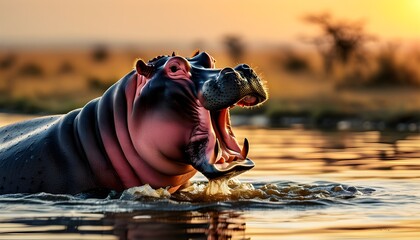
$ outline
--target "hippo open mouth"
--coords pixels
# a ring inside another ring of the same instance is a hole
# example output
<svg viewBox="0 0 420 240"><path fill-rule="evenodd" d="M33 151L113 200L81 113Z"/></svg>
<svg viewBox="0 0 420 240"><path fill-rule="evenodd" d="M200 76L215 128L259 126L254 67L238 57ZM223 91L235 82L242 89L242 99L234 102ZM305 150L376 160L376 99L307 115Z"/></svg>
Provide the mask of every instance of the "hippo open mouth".
<svg viewBox="0 0 420 240"><path fill-rule="evenodd" d="M209 162L214 165L215 169L221 172L228 172L234 168L238 166L242 166L244 171L250 169L254 167L254 163L249 159L247 157L249 149L249 144L247 139L245 137L243 145L241 150L238 143L231 128L229 108L218 111L212 111L210 112L212 128L215 133L216 137L216 142L212 156ZM240 174L237 170L235 175Z"/></svg>
<svg viewBox="0 0 420 240"><path fill-rule="evenodd" d="M208 178L212 179L236 176L254 167L254 162L247 157L249 150L249 141L245 138L241 149L232 130L230 118L230 109L236 106L243 107L248 107L255 106L263 102L267 99L266 92L260 80L249 66L243 64L234 69L230 68L223 69L216 80L205 83L203 89L203 93L204 99L202 99L204 107L209 110L211 130L214 132L214 148L207 150L207 155L209 159L207 166L200 171Z"/></svg>

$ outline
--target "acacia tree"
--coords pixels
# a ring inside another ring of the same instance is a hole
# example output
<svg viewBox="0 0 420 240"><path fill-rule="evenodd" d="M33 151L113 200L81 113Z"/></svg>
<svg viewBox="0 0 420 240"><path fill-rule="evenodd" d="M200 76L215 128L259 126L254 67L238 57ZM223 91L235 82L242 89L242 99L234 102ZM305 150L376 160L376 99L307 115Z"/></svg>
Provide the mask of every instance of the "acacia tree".
<svg viewBox="0 0 420 240"><path fill-rule="evenodd" d="M231 35L225 37L223 42L230 57L233 62L238 62L242 60L245 52L245 45L240 37Z"/></svg>
<svg viewBox="0 0 420 240"><path fill-rule="evenodd" d="M327 73L331 70L333 63L337 61L345 64L349 62L352 57L360 57L362 54L363 47L366 42L375 39L370 34L365 33L363 27L364 25L362 21L355 22L345 21L341 20L341 21L336 20L328 14L317 14L313 15L308 15L303 19L310 23L317 25L321 28L321 35L310 39L310 42L314 43L317 47L324 59L325 66Z"/></svg>

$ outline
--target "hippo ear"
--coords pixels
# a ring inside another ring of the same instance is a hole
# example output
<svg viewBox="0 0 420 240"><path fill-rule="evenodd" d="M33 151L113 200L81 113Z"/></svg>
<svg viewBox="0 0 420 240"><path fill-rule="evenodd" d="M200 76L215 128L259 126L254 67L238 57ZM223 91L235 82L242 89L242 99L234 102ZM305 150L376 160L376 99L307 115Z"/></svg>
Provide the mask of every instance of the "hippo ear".
<svg viewBox="0 0 420 240"><path fill-rule="evenodd" d="M136 69L137 73L146 77L146 78L150 78L154 73L154 67L145 63L142 59L138 59L136 62Z"/></svg>
<svg viewBox="0 0 420 240"><path fill-rule="evenodd" d="M200 54L200 50L196 50L194 54L192 55L192 59L193 58L198 55Z"/></svg>

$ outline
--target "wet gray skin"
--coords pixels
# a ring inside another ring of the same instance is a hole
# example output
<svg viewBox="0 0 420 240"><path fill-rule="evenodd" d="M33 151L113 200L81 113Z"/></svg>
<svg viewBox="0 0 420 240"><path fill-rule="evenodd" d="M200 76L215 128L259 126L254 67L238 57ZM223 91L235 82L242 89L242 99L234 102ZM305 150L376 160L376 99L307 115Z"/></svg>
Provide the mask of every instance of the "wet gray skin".
<svg viewBox="0 0 420 240"><path fill-rule="evenodd" d="M178 56L161 56L146 62L138 59L135 69L119 80L100 97L91 101L82 108L73 110L67 114L33 119L0 128L0 194L22 192L78 193L95 189L109 189L120 190L147 183L156 188L170 186L174 192L189 180L198 170L209 179L232 177L252 168L254 164L248 157L249 145L247 139L240 148L230 125L229 108L235 105L247 107L259 105L267 99L267 94L260 79L250 67L243 64L233 68L216 69L213 58L208 53L200 53L190 58ZM161 136L167 138L162 141Z"/></svg>

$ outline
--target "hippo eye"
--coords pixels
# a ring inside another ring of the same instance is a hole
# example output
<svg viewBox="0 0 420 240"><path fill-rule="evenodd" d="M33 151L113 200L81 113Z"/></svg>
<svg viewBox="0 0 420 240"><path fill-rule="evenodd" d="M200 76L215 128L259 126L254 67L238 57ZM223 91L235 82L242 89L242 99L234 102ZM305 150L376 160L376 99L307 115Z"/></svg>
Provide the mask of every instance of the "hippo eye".
<svg viewBox="0 0 420 240"><path fill-rule="evenodd" d="M178 70L178 67L174 65L175 66L171 66L170 69L170 71L174 73Z"/></svg>
<svg viewBox="0 0 420 240"><path fill-rule="evenodd" d="M186 79L191 79L191 75L190 71L191 67L188 61L185 59L181 57L174 57L168 61L164 67L165 72L168 77L175 80Z"/></svg>

